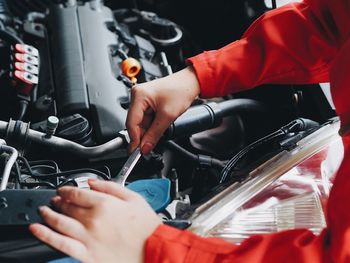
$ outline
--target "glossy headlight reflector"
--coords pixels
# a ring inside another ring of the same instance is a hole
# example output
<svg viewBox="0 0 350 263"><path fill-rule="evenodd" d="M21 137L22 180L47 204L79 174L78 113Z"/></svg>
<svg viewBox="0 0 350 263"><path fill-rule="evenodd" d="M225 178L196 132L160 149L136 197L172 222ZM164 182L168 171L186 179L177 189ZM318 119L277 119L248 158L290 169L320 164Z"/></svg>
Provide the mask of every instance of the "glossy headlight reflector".
<svg viewBox="0 0 350 263"><path fill-rule="evenodd" d="M244 239L255 234L262 234L298 228L306 228L318 234L326 225L324 210L324 205L328 198L334 176L343 158L343 144L338 134L339 124L337 121L322 128L300 141L297 147L291 151L284 151L250 173L246 181L234 184L197 209L192 217L192 231L205 237L219 237L238 244Z"/></svg>

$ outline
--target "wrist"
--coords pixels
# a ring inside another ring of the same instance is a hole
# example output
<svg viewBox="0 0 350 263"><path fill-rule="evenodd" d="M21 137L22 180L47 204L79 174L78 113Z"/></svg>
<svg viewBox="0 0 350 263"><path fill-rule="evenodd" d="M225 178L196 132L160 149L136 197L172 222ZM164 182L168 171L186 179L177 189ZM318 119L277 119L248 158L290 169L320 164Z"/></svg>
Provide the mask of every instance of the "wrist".
<svg viewBox="0 0 350 263"><path fill-rule="evenodd" d="M187 78L189 83L189 87L191 87L192 95L194 100L198 95L199 97L200 91L200 84L194 69L192 65L190 65L184 69L184 74L188 75L185 77Z"/></svg>

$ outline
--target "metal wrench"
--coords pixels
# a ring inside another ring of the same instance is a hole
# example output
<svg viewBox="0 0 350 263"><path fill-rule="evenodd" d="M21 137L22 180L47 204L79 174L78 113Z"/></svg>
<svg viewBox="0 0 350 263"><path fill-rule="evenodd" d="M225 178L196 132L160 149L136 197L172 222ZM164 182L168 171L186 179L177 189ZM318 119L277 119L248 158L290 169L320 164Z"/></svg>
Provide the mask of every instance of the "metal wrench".
<svg viewBox="0 0 350 263"><path fill-rule="evenodd" d="M123 186L125 186L125 183L128 177L139 160L141 156L142 156L140 147L139 147L131 154L119 173L116 177L114 181L119 184Z"/></svg>

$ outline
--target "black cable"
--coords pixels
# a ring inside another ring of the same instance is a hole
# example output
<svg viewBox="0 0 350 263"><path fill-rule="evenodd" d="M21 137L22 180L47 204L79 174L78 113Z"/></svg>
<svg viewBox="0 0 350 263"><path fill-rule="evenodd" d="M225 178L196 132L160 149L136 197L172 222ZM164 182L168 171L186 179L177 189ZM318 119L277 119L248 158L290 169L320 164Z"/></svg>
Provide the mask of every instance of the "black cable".
<svg viewBox="0 0 350 263"><path fill-rule="evenodd" d="M265 143L269 142L274 139L275 139L280 136L284 135L285 134L279 131L278 133L274 133L264 137L264 138L258 140L249 145L240 151L232 158L230 160L226 165L222 171L221 176L220 183L223 183L236 165L247 153Z"/></svg>
<svg viewBox="0 0 350 263"><path fill-rule="evenodd" d="M65 186L71 183L75 186L78 186L77 181L76 183L75 179L71 179L73 178L69 179L68 179L59 184L58 184L57 188Z"/></svg>
<svg viewBox="0 0 350 263"><path fill-rule="evenodd" d="M21 181L21 171L18 163L17 160L15 164L16 172L16 180L15 187L16 189L20 189Z"/></svg>
<svg viewBox="0 0 350 263"><path fill-rule="evenodd" d="M59 172L59 168L57 163L55 161L49 160L41 160L39 161L30 161L28 162L31 167L35 166L44 165L50 166L54 168L55 172L57 173Z"/></svg>
<svg viewBox="0 0 350 263"><path fill-rule="evenodd" d="M27 111L29 103L27 100L20 100L19 102L19 106L20 110L19 111L17 120L23 120L24 117Z"/></svg>
<svg viewBox="0 0 350 263"><path fill-rule="evenodd" d="M179 145L173 141L166 141L165 146L169 148L169 149L177 152L193 162L197 163L201 165L204 161L206 165L207 165L214 168L222 169L225 167L224 162L218 159L216 159L210 156L194 154Z"/></svg>
<svg viewBox="0 0 350 263"><path fill-rule="evenodd" d="M247 146L239 152L233 157L231 158L224 168L221 173L220 183L224 182L232 172L237 163L249 152L254 149L255 149L263 144L270 142L275 139L279 137L284 136L289 133L294 132L305 131L305 130L317 128L319 124L313 121L305 119L301 118L294 120L276 131L254 142Z"/></svg>
<svg viewBox="0 0 350 263"><path fill-rule="evenodd" d="M49 182L43 181L39 181L37 182L23 182L22 181L21 186L32 187L37 187L44 186L54 189L58 188L53 184Z"/></svg>
<svg viewBox="0 0 350 263"><path fill-rule="evenodd" d="M72 175L80 173L92 173L101 177L106 180L110 180L111 179L110 175L108 175L100 171L90 168L86 168L78 169L67 171L55 173L42 174L33 172L29 163L25 158L20 156L18 158L24 165L27 170L33 178L48 179L58 177L63 177Z"/></svg>
<svg viewBox="0 0 350 263"><path fill-rule="evenodd" d="M16 189L20 189L21 186L31 187L44 186L49 187L55 189L56 187L55 185L49 182L42 181L34 182L23 182L21 178L22 175L20 167L18 163L18 162L15 163L16 173L15 171L16 179L16 183L15 187Z"/></svg>
<svg viewBox="0 0 350 263"><path fill-rule="evenodd" d="M277 8L277 4L276 0L271 0L272 2L272 8L275 9Z"/></svg>

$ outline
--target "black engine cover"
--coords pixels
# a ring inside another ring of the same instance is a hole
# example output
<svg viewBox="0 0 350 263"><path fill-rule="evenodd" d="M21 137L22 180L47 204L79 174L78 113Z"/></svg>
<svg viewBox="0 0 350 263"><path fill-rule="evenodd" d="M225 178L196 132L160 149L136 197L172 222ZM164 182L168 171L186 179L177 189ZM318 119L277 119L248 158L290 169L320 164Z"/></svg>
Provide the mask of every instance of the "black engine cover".
<svg viewBox="0 0 350 263"><path fill-rule="evenodd" d="M62 116L78 113L85 115L92 121L95 133L98 141L104 141L115 136L118 131L124 128L127 111L122 108L120 101L128 95L128 91L123 82L117 80L112 68L110 51L112 46L117 46L121 41L116 34L110 31L107 26L108 23L116 23L111 10L104 6L92 2L76 6L66 7L55 5L51 7L48 21L49 27L50 46L54 75L55 89L58 113Z"/></svg>

